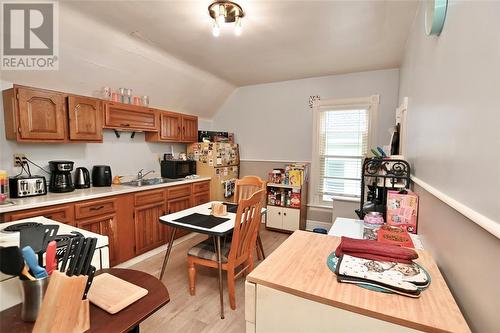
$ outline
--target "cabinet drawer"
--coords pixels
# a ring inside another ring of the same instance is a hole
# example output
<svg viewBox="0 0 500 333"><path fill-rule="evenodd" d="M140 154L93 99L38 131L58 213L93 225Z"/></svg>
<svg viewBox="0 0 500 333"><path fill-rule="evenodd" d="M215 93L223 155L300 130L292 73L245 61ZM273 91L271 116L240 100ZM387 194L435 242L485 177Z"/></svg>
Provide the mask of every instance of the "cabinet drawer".
<svg viewBox="0 0 500 333"><path fill-rule="evenodd" d="M193 193L197 193L209 191L210 189L210 182L206 181L207 182L201 182L193 183Z"/></svg>
<svg viewBox="0 0 500 333"><path fill-rule="evenodd" d="M168 188L167 191L167 197L169 200L175 198L177 198L191 195L191 186L190 184L188 185L176 186Z"/></svg>
<svg viewBox="0 0 500 333"><path fill-rule="evenodd" d="M39 216L43 216L50 219L63 223L74 225L74 221L73 214L72 205L64 205L60 206L52 206L33 209L15 212L5 214L5 222L13 221L23 219Z"/></svg>
<svg viewBox="0 0 500 333"><path fill-rule="evenodd" d="M112 213L116 212L116 200L114 197L113 199L97 200L89 201L81 203L75 203L75 218L79 219L96 216Z"/></svg>
<svg viewBox="0 0 500 333"><path fill-rule="evenodd" d="M134 195L134 202L135 206L141 206L154 203L163 202L166 200L166 194L165 190L161 189L162 190L156 190L141 192Z"/></svg>

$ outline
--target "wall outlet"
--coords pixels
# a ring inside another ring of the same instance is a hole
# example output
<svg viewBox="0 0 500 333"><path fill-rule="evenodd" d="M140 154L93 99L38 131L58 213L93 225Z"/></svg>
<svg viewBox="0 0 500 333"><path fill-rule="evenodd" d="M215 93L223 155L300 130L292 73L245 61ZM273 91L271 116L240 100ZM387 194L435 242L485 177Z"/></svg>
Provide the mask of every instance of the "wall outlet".
<svg viewBox="0 0 500 333"><path fill-rule="evenodd" d="M26 158L25 154L13 154L13 159L15 168L16 167L22 167L24 159Z"/></svg>

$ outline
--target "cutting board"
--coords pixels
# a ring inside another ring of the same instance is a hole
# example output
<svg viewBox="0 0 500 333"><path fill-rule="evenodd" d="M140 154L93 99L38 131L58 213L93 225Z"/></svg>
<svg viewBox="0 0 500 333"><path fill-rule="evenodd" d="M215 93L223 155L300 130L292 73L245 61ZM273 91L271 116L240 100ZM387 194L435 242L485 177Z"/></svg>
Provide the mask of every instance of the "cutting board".
<svg viewBox="0 0 500 333"><path fill-rule="evenodd" d="M94 277L92 284L87 296L90 301L97 306L111 314L115 314L148 294L148 290L107 273L103 273Z"/></svg>

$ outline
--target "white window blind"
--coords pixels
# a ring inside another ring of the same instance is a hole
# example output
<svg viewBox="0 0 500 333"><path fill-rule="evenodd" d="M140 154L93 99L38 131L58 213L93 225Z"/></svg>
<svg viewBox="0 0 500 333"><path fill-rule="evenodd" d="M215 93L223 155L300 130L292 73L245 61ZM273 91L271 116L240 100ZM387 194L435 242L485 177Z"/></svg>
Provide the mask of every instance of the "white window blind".
<svg viewBox="0 0 500 333"><path fill-rule="evenodd" d="M338 196L356 198L360 198L360 186L362 162L367 152L368 147L369 115L369 107L351 107L347 107L324 109L319 112L319 129L318 145L319 171L318 192L322 201L331 201L333 196Z"/></svg>

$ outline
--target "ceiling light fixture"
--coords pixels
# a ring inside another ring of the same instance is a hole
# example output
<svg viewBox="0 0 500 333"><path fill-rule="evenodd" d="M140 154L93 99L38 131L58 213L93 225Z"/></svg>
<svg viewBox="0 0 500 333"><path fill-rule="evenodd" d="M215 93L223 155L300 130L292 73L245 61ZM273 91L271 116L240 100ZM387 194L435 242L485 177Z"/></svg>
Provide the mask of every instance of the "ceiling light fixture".
<svg viewBox="0 0 500 333"><path fill-rule="evenodd" d="M210 4L208 8L209 14L213 21L213 25L212 32L215 38L220 35L220 30L224 23L234 23L234 32L237 36L241 35L242 31L242 19L245 15L245 14L241 6L234 2L230 1L220 0L221 1L216 1Z"/></svg>

